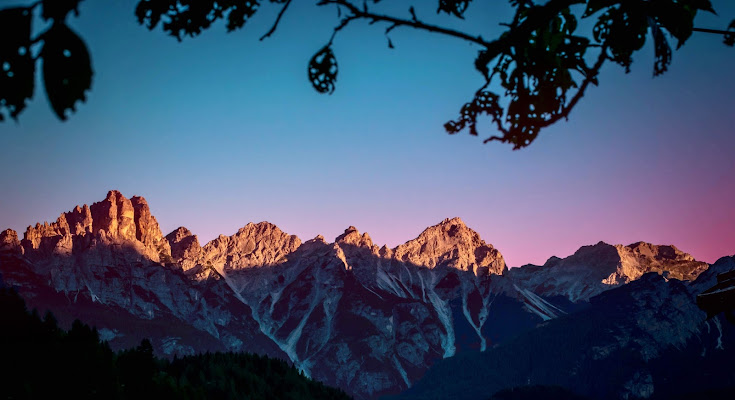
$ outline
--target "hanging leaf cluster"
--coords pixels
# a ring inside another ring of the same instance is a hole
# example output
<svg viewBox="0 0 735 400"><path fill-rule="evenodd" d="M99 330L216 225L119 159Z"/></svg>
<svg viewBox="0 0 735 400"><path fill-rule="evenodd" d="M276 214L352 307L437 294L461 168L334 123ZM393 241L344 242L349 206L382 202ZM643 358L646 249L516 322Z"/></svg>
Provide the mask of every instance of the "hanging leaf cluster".
<svg viewBox="0 0 735 400"><path fill-rule="evenodd" d="M152 30L162 21L163 30L180 41L183 36L195 37L208 28L216 21L220 19L226 19L226 27L229 32L242 28L247 20L255 14L261 4L256 0L141 0L136 7L135 13L139 23ZM271 0L271 2L277 3L282 1Z"/></svg>
<svg viewBox="0 0 735 400"><path fill-rule="evenodd" d="M326 93L331 94L334 90L338 71L337 60L329 44L314 55L309 62L308 71L308 77L314 89L321 93Z"/></svg>
<svg viewBox="0 0 735 400"><path fill-rule="evenodd" d="M66 120L68 112L74 112L77 101L86 101L86 93L91 87L93 73L89 53L84 42L66 23L67 16L73 12L78 16L78 6L81 0L44 0L27 7L12 8L0 10L0 121L5 120L5 114L16 120L34 94L36 63L41 61L44 87L53 111L62 120ZM32 38L33 11L39 7L42 19L51 23L50 27L37 37ZM41 50L33 55L36 42Z"/></svg>
<svg viewBox="0 0 735 400"><path fill-rule="evenodd" d="M457 133L468 127L470 134L477 136L478 132L476 127L478 115L489 115L495 123L501 123L501 119L503 114L503 110L499 103L499 96L489 91L484 90L477 93L473 101L464 105L460 112L460 118L456 121L450 121L445 124L445 128L449 134L453 134Z"/></svg>
<svg viewBox="0 0 735 400"><path fill-rule="evenodd" d="M478 109L477 102L488 97L487 86L498 85L502 90L505 106L495 105L489 113L500 135L493 135L485 141L497 140L513 145L514 150L526 147L536 139L540 130L567 116L589 85L597 85L599 70L606 59L623 67L629 73L634 54L644 46L649 32L654 42L654 77L667 71L672 59L672 52L667 36L677 39L677 48L682 46L693 32L695 16L700 10L715 13L709 0L655 0L643 1L621 0L587 0L549 1L544 4L537 4L533 1L511 0L516 12L507 32L480 51L475 61L475 68L486 77L486 83L471 101L463 106L458 119L444 125L448 133L453 134L468 126L471 134L477 135L475 118L484 113L467 111ZM577 34L578 20L570 7L575 5L585 5L582 18L597 17L591 34ZM594 57L588 55L593 47L598 55L593 65L588 64Z"/></svg>
<svg viewBox="0 0 735 400"><path fill-rule="evenodd" d="M496 57L494 66L490 69L491 56L488 51L480 51L474 66L488 78L488 83L496 77L507 101L505 109L500 106L499 95L482 89L472 101L464 106L460 112L460 118L445 125L447 132L453 134L466 125L470 127L470 134L477 135L475 116L482 114L466 112L478 108L477 104L485 104L484 98L493 98L492 105L487 112L496 126L505 135L492 139L512 144L517 149L527 146L536 138L540 129L564 113L569 91L579 87L579 80L595 75L584 59L591 40L575 34L578 23L577 18L567 7L529 33L509 42L509 46ZM517 24L522 24L538 10L521 4L518 9Z"/></svg>
<svg viewBox="0 0 735 400"><path fill-rule="evenodd" d="M491 41L457 30L424 23L418 16L414 5L409 5L407 15L384 15L371 10L381 0L315 0L316 6L336 6L338 21L328 42L313 55L307 65L307 78L317 93L334 93L339 69L333 43L336 35L354 21L362 20L371 24L384 23L388 48L395 48L390 35L394 29L402 27L451 36L479 46L473 67L482 74L485 83L461 109L458 118L443 125L451 135L466 130L472 135L479 135L478 118L488 117L495 133L484 141L498 140L519 149L527 146L537 138L541 130L568 116L590 85L597 85L599 72L605 62L610 61L630 71L634 55L643 48L650 35L654 49L653 76L667 72L674 53L668 40L675 39L678 50L694 32L694 18L701 11L715 13L710 0L508 0L515 12L504 33ZM88 51L82 39L65 24L69 15L77 15L81 0L40 0L29 7L9 8L0 11L0 121L9 116L15 120L33 96L36 63L41 61L43 81L52 109L62 121L79 101L83 101L91 85L93 72ZM273 34L292 0L139 0L134 14L140 24L151 30L160 26L165 33L179 40L197 36L221 19L229 33L239 29L266 3L279 4L281 8L272 27L260 40ZM473 0L436 0L436 12L455 18L464 18ZM50 27L36 38L31 37L34 9ZM726 45L735 47L735 20L726 31L719 31ZM579 18L589 18L591 29L580 32Z"/></svg>

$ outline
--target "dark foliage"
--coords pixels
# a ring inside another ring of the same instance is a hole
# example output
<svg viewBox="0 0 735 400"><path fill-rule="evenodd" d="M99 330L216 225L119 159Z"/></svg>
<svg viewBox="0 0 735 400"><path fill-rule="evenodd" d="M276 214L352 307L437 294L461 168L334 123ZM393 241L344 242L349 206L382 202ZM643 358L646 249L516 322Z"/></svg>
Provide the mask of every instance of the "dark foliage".
<svg viewBox="0 0 735 400"><path fill-rule="evenodd" d="M67 26L66 19L70 13L78 14L78 6L81 0L44 0L33 3L30 7L13 8L0 10L0 89L0 121L4 120L3 112L7 112L11 118L16 119L26 106L26 101L33 97L35 84L34 77L37 60L42 62L45 90L55 114L62 120L66 119L68 111L74 112L76 102L86 100L86 93L91 87L93 71L89 53L83 40ZM50 27L32 39L33 10L40 7L41 18L50 23ZM35 43L43 43L38 52L34 56L33 51Z"/></svg>
<svg viewBox="0 0 735 400"><path fill-rule="evenodd" d="M280 360L246 353L212 353L169 360L155 358L151 343L146 339L136 348L114 353L105 342L101 342L97 330L76 320L68 332L60 328L50 312L42 319L35 310L28 312L21 297L12 289L0 288L0 352L5 367L0 379L3 398L25 398L134 399L157 398L174 399L349 399L345 393L304 377L297 369Z"/></svg>
<svg viewBox="0 0 735 400"><path fill-rule="evenodd" d="M32 13L28 9L22 8L3 9L0 13L0 59L0 108L0 122L4 119L2 112L4 108L12 118L16 118L22 112L25 107L26 100L32 98L34 90L34 82L35 62L31 56L30 49L31 42L30 38Z"/></svg>
<svg viewBox="0 0 735 400"><path fill-rule="evenodd" d="M338 68L332 45L335 35L353 22L359 20L386 25L385 33L389 48L395 47L389 35L395 28L404 27L453 37L478 46L478 55L473 65L486 82L461 109L459 118L443 125L448 133L455 134L467 129L471 135L478 135L477 125L479 116L488 116L496 133L483 142L498 141L511 144L515 150L525 147L535 140L542 129L568 117L589 86L598 84L600 69L608 60L630 71L634 54L642 49L649 35L654 45L653 76L659 76L667 71L673 54L668 38L676 39L676 47L680 48L695 31L721 34L727 46L735 46L735 20L726 31L694 28L694 19L699 11L715 13L710 0L509 0L510 6L516 10L512 21L502 24L508 29L494 40L485 40L481 36L426 23L418 18L414 6L409 6L407 18L374 11L381 0L315 0L316 6L335 6L338 12L333 33L327 42L308 62L308 79L317 92L330 94L334 91ZM91 86L92 70L84 42L65 25L65 20L71 11L76 11L81 0L42 0L27 8L14 8L0 11L0 63L4 67L0 76L0 120L4 109L13 119L17 117L33 94L33 73L36 59L44 59L44 82L52 107L62 121L78 100L85 101L85 93ZM241 28L267 2L281 7L272 27L260 40L273 34L292 0L139 0L135 12L138 22L151 30L161 26L164 31L178 40L199 35L219 20L223 20L228 33ZM436 12L462 19L470 9L471 0L437 0ZM52 27L35 39L30 37L31 11L40 6L43 19L52 21ZM579 28L579 18L595 18L591 32ZM31 43L44 41L43 51L34 58L31 54Z"/></svg>

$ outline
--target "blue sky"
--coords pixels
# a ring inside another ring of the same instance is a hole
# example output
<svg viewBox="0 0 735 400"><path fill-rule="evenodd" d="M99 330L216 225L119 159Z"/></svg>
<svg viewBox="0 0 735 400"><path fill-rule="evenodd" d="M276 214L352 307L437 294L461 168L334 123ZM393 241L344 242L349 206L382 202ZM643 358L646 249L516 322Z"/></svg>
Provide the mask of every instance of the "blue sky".
<svg viewBox="0 0 735 400"><path fill-rule="evenodd" d="M718 36L695 34L675 56L669 74L652 79L652 50L649 46L635 56L631 74L611 65L603 70L600 87L592 87L568 120L545 130L532 146L519 151L464 134L449 136L442 127L484 81L472 66L478 48L458 40L400 28L390 34L396 49L389 49L381 25L354 24L342 31L333 44L340 68L335 94L322 96L312 89L306 75L307 60L326 43L336 22L336 10L316 7L312 2L294 2L275 35L262 42L257 39L270 28L278 9L266 6L241 30L227 35L221 22L197 38L177 41L158 30L150 32L138 25L133 14L136 1L86 0L71 23L90 47L95 73L89 100L65 123L55 118L41 88L18 122L0 124L5 174L0 175L0 227L21 231L37 221L52 220L76 205L101 200L109 189L146 197L165 234L183 224L206 242L221 233L229 235L249 222L269 221L305 240L320 234L331 240L351 224L371 235L376 243L396 246L445 218L458 216L502 252L510 266L542 262L551 255L568 256L580 246L600 241L627 244L640 240L676 246L707 262L735 252L735 74L735 49L725 47ZM419 18L493 37L512 13L506 2L473 2L466 22L436 13L434 6L418 8ZM723 29L735 16L735 3L712 1L722 17L702 16L696 25ZM392 1L386 6L389 12L407 15L408 1Z"/></svg>

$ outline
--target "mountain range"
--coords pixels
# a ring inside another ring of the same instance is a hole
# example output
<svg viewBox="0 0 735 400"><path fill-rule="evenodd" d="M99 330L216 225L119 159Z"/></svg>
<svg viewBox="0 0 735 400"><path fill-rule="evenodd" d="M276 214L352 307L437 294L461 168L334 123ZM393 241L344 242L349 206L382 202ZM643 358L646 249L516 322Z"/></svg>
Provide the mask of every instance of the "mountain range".
<svg viewBox="0 0 735 400"><path fill-rule="evenodd" d="M711 266L672 246L640 242L625 246L602 243L583 247L567 258L552 257L542 266L507 267L501 253L458 218L446 219L424 230L416 238L394 248L375 245L369 235L350 226L331 243L321 236L304 241L267 222L249 223L231 236L221 235L203 246L195 235L183 226L164 236L145 199L111 190L104 200L63 212L55 222L30 225L20 240L14 230L0 232L0 285L15 287L31 307L52 311L63 325L77 318L95 326L114 349L131 348L148 337L160 356L188 355L206 351L247 351L285 359L312 378L342 388L359 400L395 394L407 398L488 398L502 388L532 384L560 385L594 398L650 398L683 390L735 386L733 368L721 368L735 340L733 325L719 315L711 319L695 305L694 297L713 284L717 274L735 268L735 258L726 256ZM690 373L687 380L679 379L674 367Z"/></svg>

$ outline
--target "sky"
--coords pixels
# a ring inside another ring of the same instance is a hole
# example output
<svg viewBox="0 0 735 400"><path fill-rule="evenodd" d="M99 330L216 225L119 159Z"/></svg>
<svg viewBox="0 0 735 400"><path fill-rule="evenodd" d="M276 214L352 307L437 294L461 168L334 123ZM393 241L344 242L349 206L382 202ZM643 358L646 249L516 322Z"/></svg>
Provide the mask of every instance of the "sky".
<svg viewBox="0 0 735 400"><path fill-rule="evenodd" d="M221 22L199 36L178 42L158 29L151 32L138 25L133 13L136 1L85 0L70 24L89 46L95 73L89 97L65 123L55 118L41 86L17 122L1 122L0 229L10 228L20 232L39 221L52 221L76 205L102 200L110 189L145 197L164 234L184 225L204 243L221 234L230 235L249 222L269 221L306 241L321 233L330 241L351 225L370 235L376 244L392 247L416 237L424 228L456 215L502 253L509 266L543 262L552 255L567 257L581 246L596 243L628 244L639 241L673 245L708 263L735 252L735 51L724 46L720 37L696 32L683 48L674 52L673 65L664 77L652 78L653 52L649 45L636 55L630 74L611 64L602 69L599 87L592 87L568 119L545 130L530 147L518 151L497 142L486 144L469 134L447 135L442 127L484 82L472 66L478 47L456 39L399 27L390 34L395 49L388 49L384 25L352 24L338 34L332 46L340 67L334 94L319 95L307 81L307 60L327 42L337 21L336 11L298 0L290 7L273 37L258 41L276 19L277 7L263 7L241 30L228 34ZM435 13L434 3L421 1L417 16L431 22L495 38L513 14L506 2L472 2L465 21ZM712 1L720 16L698 15L696 26L723 29L735 15L735 3L726 0ZM408 18L409 1L382 2L385 11ZM480 136L494 134L486 124Z"/></svg>

